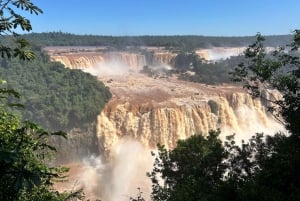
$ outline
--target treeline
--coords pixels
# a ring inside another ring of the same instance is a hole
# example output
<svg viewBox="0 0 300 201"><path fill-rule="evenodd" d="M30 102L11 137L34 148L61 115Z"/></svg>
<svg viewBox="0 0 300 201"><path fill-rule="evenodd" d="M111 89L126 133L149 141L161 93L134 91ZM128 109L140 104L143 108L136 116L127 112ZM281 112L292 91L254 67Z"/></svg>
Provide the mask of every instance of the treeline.
<svg viewBox="0 0 300 201"><path fill-rule="evenodd" d="M175 62L175 72L179 73L179 79L195 82L197 82L209 84L213 84L232 83L231 77L230 76L230 72L237 66L245 60L243 56L234 56L227 59L216 62L209 62L211 63L206 62L197 55L195 54L181 54L176 57Z"/></svg>
<svg viewBox="0 0 300 201"><path fill-rule="evenodd" d="M57 62L50 62L48 56L37 50L35 60L30 62L21 61L17 59L0 59L0 75L7 83L7 87L17 90L21 96L21 103L25 105L23 119L30 119L40 124L44 127L51 130L67 130L76 127L82 128L87 123L94 121L99 113L111 96L108 88L93 76L80 70L71 70L66 68L61 64Z"/></svg>
<svg viewBox="0 0 300 201"><path fill-rule="evenodd" d="M119 48L125 48L128 46L153 46L171 48L179 48L183 50L191 50L197 48L207 48L212 46L217 47L225 47L247 46L255 40L255 36L235 37L230 37L202 36L196 36L191 35L183 36L179 35L171 36L111 36L85 35L77 35L68 33L58 32L50 32L46 33L33 33L24 35L24 37L34 44L41 46L105 46ZM292 37L291 35L277 35L273 36L266 36L266 46L281 46L289 43Z"/></svg>
<svg viewBox="0 0 300 201"><path fill-rule="evenodd" d="M180 53L171 61L173 69L169 70L161 68L158 68L154 65L144 66L140 72L150 77L171 76L169 75L176 74L178 77L178 79L194 82L204 83L207 84L218 85L224 83L229 83L233 84L230 73L241 63L245 61L245 58L242 56L233 56L229 58L215 62L207 62L194 52L190 53Z"/></svg>

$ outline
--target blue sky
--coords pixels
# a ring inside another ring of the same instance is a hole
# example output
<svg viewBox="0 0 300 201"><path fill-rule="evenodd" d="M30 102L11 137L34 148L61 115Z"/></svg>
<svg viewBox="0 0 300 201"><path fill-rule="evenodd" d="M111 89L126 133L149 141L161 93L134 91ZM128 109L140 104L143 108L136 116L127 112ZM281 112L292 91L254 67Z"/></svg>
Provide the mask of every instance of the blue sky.
<svg viewBox="0 0 300 201"><path fill-rule="evenodd" d="M258 31L265 35L278 34L288 34L296 28L300 29L300 0L34 0L33 2L43 10L44 14L37 16L28 16L32 23L33 27L33 32L40 32L59 31L77 34L110 35L198 35L221 36L236 36L255 35Z"/></svg>

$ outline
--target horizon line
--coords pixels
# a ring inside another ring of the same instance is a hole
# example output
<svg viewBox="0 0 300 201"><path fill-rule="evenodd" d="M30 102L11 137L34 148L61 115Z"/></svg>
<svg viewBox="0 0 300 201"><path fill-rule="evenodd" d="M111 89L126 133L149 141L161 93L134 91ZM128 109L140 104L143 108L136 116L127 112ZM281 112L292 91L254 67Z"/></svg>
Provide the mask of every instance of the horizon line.
<svg viewBox="0 0 300 201"><path fill-rule="evenodd" d="M110 34L112 35L106 34L108 35L100 34L81 34L68 32L58 31L48 31L44 32L38 32L22 33L21 35L40 34L58 33L63 34L68 34L78 36L92 36L111 37L165 37L163 36L172 37L226 37L230 38L235 37L256 37L257 34L261 34L263 36L287 36L292 36L293 34L294 33L286 34L273 34L265 35L259 32L253 35L210 35L191 34L160 34L162 35L156 34L150 34L132 35L116 35Z"/></svg>

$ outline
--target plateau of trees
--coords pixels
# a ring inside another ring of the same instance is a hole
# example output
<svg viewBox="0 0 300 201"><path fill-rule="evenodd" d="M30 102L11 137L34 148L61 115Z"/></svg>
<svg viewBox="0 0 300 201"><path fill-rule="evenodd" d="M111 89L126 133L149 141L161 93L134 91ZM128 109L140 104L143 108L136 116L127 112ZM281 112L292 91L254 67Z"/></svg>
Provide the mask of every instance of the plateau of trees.
<svg viewBox="0 0 300 201"><path fill-rule="evenodd" d="M87 124L93 122L111 96L109 90L103 83L99 81L93 76L80 70L74 70L68 69L58 62L51 62L47 55L36 49L35 60L28 62L16 59L9 59L4 58L0 59L0 75L6 79L6 87L15 89L20 92L20 103L26 107L22 113L23 119L31 119L40 124L45 128L52 130L68 130L75 127L82 128Z"/></svg>
<svg viewBox="0 0 300 201"><path fill-rule="evenodd" d="M47 46L105 46L118 49L119 50L128 48L128 46L138 47L142 46L146 46L165 47L172 51L191 51L197 48L207 48L212 46L219 47L229 47L246 46L254 41L255 37L250 36L240 37L226 37L196 36L191 35L191 36L144 36L108 36L86 35L77 35L69 33L57 32L51 32L47 33L33 33L24 35L24 37L32 43L42 47ZM268 36L266 42L266 46L275 46L287 44L291 39L291 35L281 35L277 36Z"/></svg>
<svg viewBox="0 0 300 201"><path fill-rule="evenodd" d="M242 82L247 90L255 97L270 101L274 104L269 109L276 117L280 119L287 129L287 133L276 133L272 136L266 136L262 133L257 133L248 141L243 141L239 147L234 140L234 135L228 136L226 141L222 143L219 138L220 131L212 131L205 137L201 135L195 135L185 140L179 140L176 149L168 150L162 145L158 145L158 154L153 154L155 158L154 168L148 175L152 182L151 200L194 201L204 200L225 201L291 201L300 200L300 135L299 131L300 121L300 99L299 95L300 61L297 53L300 43L300 30L295 30L292 44L277 49L270 55L266 53L264 46L264 38L258 33L256 42L248 47L245 53L246 61L240 64L232 73L234 81ZM278 90L282 95L282 100L268 100L262 89ZM139 193L135 200L144 200Z"/></svg>
<svg viewBox="0 0 300 201"><path fill-rule="evenodd" d="M55 166L50 163L52 157L56 151L55 147L49 145L47 141L50 136L60 136L65 138L66 134L63 132L48 132L38 125L30 121L22 121L16 116L8 111L8 107L14 107L20 105L7 101L7 99L12 96L17 97L20 95L11 89L1 86L0 91L1 96L0 103L0 159L0 200L7 201L21 201L44 200L59 201L70 200L79 198L81 199L83 195L81 191L71 192L64 192L62 193L54 190L52 186L54 181L58 182L66 179L64 175L68 170L67 168Z"/></svg>
<svg viewBox="0 0 300 201"><path fill-rule="evenodd" d="M152 68L152 66L146 66L140 71L150 77L157 77L165 75L168 76L173 74L178 75L178 79L194 82L204 83L206 84L217 85L225 83L235 84L230 77L229 73L235 69L233 68L246 59L242 56L233 56L227 59L214 62L208 62L204 60L198 55L193 51L191 52L182 52L177 55L172 62L173 69L169 70L165 69L163 70L160 68L156 68L155 63Z"/></svg>
<svg viewBox="0 0 300 201"><path fill-rule="evenodd" d="M175 67L172 71L179 74L179 79L195 82L205 83L208 84L212 84L233 83L231 79L229 74L234 68L236 66L244 60L244 56L233 56L227 59L215 62L207 62L200 58L201 57L194 52L189 53L182 53L178 54L175 58Z"/></svg>

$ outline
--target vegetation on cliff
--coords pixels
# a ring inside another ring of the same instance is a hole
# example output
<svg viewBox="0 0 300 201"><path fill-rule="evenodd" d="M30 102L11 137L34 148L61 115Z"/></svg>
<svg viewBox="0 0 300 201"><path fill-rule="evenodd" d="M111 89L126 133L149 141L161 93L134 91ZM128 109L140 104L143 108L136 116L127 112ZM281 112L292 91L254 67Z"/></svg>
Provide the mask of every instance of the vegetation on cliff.
<svg viewBox="0 0 300 201"><path fill-rule="evenodd" d="M54 181L62 181L67 178L64 176L68 169L60 167L49 165L52 157L56 151L55 147L49 145L48 140L50 136L60 136L65 138L66 134L62 132L56 132L50 133L46 131L38 125L30 121L26 121L22 122L18 117L8 112L8 108L12 107L13 103L6 101L10 97L19 97L18 93L1 85L0 92L1 96L0 101L1 104L0 109L0 164L0 200L5 201L21 201L44 200L59 201L70 200L76 197L80 198L82 194L80 191L72 193L73 192L67 192L61 193L54 190L52 186Z"/></svg>
<svg viewBox="0 0 300 201"><path fill-rule="evenodd" d="M53 189L53 184L54 180L64 179L63 173L68 169L51 165L51 155L57 150L48 144L48 138L51 136L58 136L65 137L66 133L60 132L50 133L46 131L38 125L30 121L23 121L17 116L11 112L11 108L24 106L16 101L21 96L13 89L5 86L6 80L2 80L7 78L6 74L0 74L1 79L0 92L0 200L5 201L23 201L42 200L61 201L79 199L83 199L81 191L71 192L58 192ZM20 67L30 60L34 59L35 55L29 46L29 44L24 38L19 38L15 31L17 29L21 29L25 31L31 31L31 26L30 21L17 13L22 13L26 12L38 14L42 13L42 10L36 6L29 0L24 1L20 0L6 0L0 2L0 14L1 20L0 35L11 34L11 41L3 40L0 41L0 50L2 58L17 58L23 61L19 62L8 60L1 60L8 65L12 62L19 63Z"/></svg>
<svg viewBox="0 0 300 201"><path fill-rule="evenodd" d="M0 75L5 78L7 84L7 88L12 88L20 92L21 98L20 102L25 106L23 117L25 119L31 119L39 123L48 129L55 130L67 130L75 127L82 128L87 123L93 122L104 106L106 102L110 99L111 95L108 88L101 82L91 75L78 70L71 70L66 68L61 64L57 62L50 62L48 57L39 51L36 51L36 59L31 62L27 62L16 59L9 60L4 58L0 60Z"/></svg>
<svg viewBox="0 0 300 201"><path fill-rule="evenodd" d="M162 75L168 76L173 74L178 75L178 79L194 82L216 85L225 83L229 83L234 84L231 78L229 73L233 71L235 67L240 63L245 60L243 56L233 56L225 60L221 60L216 62L209 62L205 61L198 55L194 52L182 52L175 56L174 61L173 60L174 65L172 69L165 69L157 68L150 66L144 66L140 72L150 77L158 77Z"/></svg>
<svg viewBox="0 0 300 201"><path fill-rule="evenodd" d="M232 83L232 81L229 74L238 64L245 59L241 56L234 56L227 59L216 62L207 62L200 58L200 56L195 53L182 53L177 55L175 59L175 68L172 72L179 73L179 79L195 82L197 82L209 84L213 84Z"/></svg>

